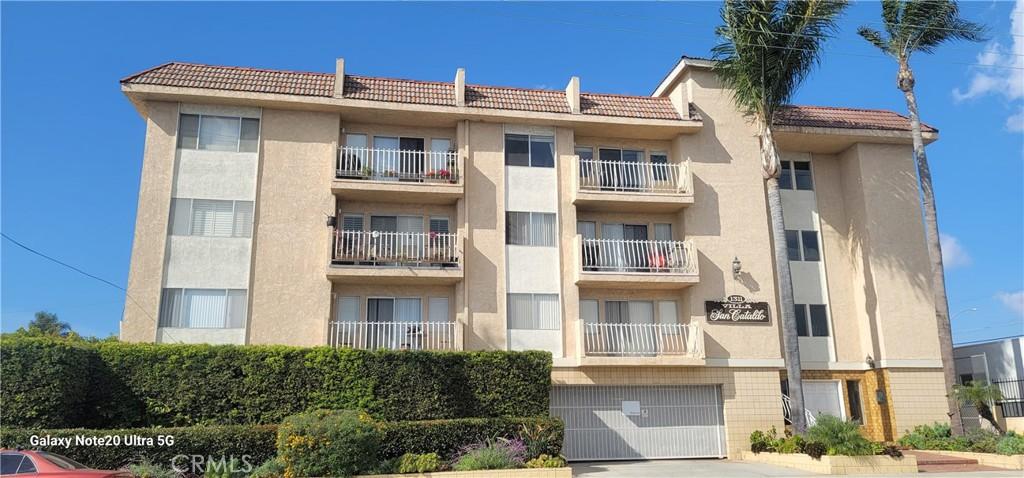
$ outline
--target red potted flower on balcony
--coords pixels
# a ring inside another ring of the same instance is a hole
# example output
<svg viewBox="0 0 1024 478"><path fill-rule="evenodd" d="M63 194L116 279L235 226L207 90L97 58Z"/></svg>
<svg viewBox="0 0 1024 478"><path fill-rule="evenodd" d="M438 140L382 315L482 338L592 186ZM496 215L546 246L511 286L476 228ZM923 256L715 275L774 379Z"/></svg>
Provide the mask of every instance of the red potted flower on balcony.
<svg viewBox="0 0 1024 478"><path fill-rule="evenodd" d="M452 182L454 184L455 180L452 176L451 171L447 169L442 169L438 171L438 177L442 179L442 180L446 180Z"/></svg>

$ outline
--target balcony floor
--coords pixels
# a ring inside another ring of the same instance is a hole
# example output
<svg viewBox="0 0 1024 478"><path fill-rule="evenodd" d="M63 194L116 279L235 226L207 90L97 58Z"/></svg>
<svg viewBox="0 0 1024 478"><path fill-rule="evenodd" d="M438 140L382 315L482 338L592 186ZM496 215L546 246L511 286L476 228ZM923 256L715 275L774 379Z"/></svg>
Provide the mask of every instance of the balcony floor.
<svg viewBox="0 0 1024 478"><path fill-rule="evenodd" d="M332 191L335 195L344 200L367 202L413 203L426 204L453 204L463 197L464 188L462 183L387 181L337 178L332 181Z"/></svg>
<svg viewBox="0 0 1024 478"><path fill-rule="evenodd" d="M580 271L576 279L576 285L583 287L611 289L625 289L636 288L661 290L682 289L690 286L699 283L699 275L695 274L644 272L622 272L610 271L606 272L592 271Z"/></svg>
<svg viewBox="0 0 1024 478"><path fill-rule="evenodd" d="M404 266L369 266L336 264L332 263L327 268L327 278L335 283L364 284L424 285L448 285L457 283L464 279L464 270L460 267L426 267Z"/></svg>
<svg viewBox="0 0 1024 478"><path fill-rule="evenodd" d="M596 210L618 212L627 212L640 210L653 213L676 212L694 203L693 194L652 193L628 191L609 191L582 189L576 192L573 201L579 211Z"/></svg>

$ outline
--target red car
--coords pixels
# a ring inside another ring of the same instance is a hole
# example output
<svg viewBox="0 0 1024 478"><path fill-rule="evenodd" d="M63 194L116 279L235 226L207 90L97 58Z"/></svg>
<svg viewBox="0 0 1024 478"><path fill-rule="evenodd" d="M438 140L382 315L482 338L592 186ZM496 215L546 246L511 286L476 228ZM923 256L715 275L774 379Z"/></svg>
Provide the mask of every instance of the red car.
<svg viewBox="0 0 1024 478"><path fill-rule="evenodd" d="M0 450L0 476L79 478L131 478L132 474L125 471L95 470L63 456L43 451L17 450Z"/></svg>

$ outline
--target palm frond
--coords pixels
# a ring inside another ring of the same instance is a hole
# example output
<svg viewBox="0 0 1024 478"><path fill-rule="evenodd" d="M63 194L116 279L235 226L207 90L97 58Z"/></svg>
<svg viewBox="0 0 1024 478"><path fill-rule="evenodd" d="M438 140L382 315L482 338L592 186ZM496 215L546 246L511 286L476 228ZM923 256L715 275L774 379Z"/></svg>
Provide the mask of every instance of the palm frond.
<svg viewBox="0 0 1024 478"><path fill-rule="evenodd" d="M887 53L898 58L908 59L914 52L931 53L941 44L955 40L984 41L986 36L986 30L983 25L961 18L957 0L884 0L882 4L882 17L889 35L887 39L865 36L864 31L869 29L863 26L858 31L865 39L881 49L877 40L882 40L888 43Z"/></svg>
<svg viewBox="0 0 1024 478"><path fill-rule="evenodd" d="M786 2L767 0L744 1L740 0L727 0L720 11L724 23L715 30L721 41L711 51L716 62L715 71L732 92L734 102L747 113L755 115L767 124L771 124L777 109L788 103L799 86L820 60L824 41L835 34L837 28L836 19L847 5L846 0L793 0Z"/></svg>
<svg viewBox="0 0 1024 478"><path fill-rule="evenodd" d="M890 49L890 43L888 39L884 37L882 33L869 27L862 26L857 29L858 34L870 43L887 54L891 54Z"/></svg>

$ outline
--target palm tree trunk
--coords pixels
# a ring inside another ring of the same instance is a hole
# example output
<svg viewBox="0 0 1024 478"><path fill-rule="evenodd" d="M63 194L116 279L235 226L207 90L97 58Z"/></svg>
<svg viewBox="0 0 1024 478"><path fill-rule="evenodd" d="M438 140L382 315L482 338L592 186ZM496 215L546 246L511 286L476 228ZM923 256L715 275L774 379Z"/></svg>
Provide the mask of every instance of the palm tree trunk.
<svg viewBox="0 0 1024 478"><path fill-rule="evenodd" d="M1004 431L999 425L995 417L991 408L985 403L983 403L976 407L979 415L983 418L988 421L997 432L998 434L1003 435Z"/></svg>
<svg viewBox="0 0 1024 478"><path fill-rule="evenodd" d="M931 264L934 300L942 365L946 388L946 395L953 435L963 434L963 427L959 405L953 394L953 388L956 382L952 337L945 283L936 207L932 180L923 141L914 87L914 76L906 60L901 60L897 86L903 91L907 104L912 129L913 147L918 173L924 213L927 247Z"/></svg>
<svg viewBox="0 0 1024 478"><path fill-rule="evenodd" d="M761 149L763 170L766 178L767 195L772 234L773 247L780 298L780 323L782 327L783 353L786 367L791 409L790 419L795 433L803 433L806 429L806 425L800 363L799 344L795 314L794 297L788 252L785 240L785 229L778 177L780 166L778 154L770 126L764 126L761 133Z"/></svg>

